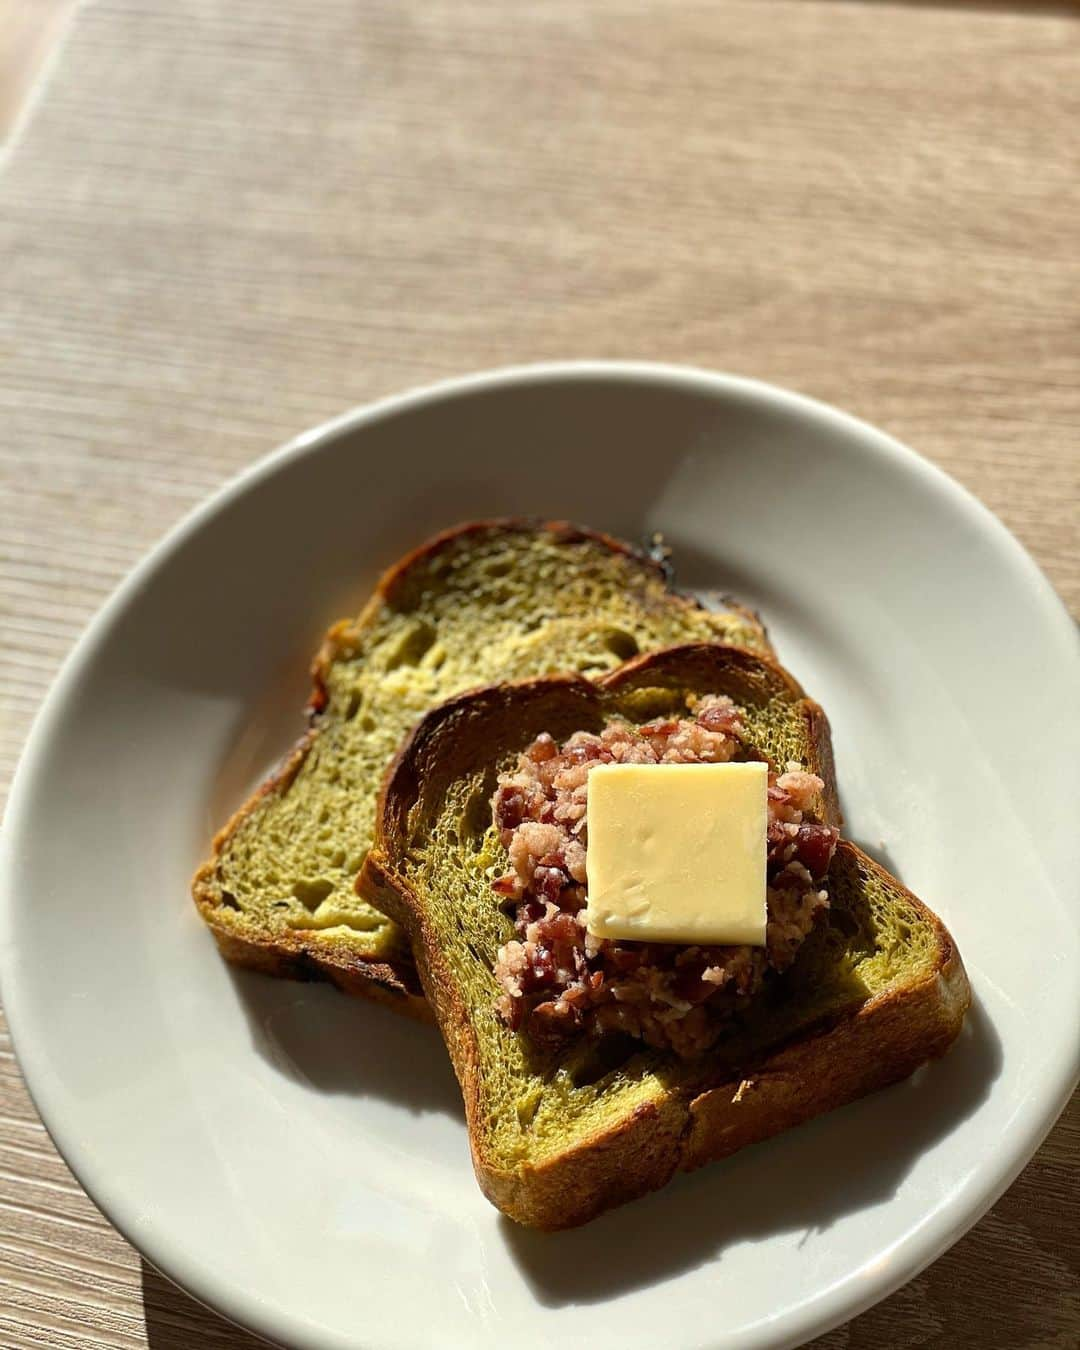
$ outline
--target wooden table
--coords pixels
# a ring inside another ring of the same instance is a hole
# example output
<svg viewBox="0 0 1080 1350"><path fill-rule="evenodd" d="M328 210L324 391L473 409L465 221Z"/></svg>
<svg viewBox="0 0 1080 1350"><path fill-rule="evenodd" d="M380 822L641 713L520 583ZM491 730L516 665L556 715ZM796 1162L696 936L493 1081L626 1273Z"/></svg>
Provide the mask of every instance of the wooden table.
<svg viewBox="0 0 1080 1350"><path fill-rule="evenodd" d="M652 357L753 373L831 400L885 427L949 470L997 512L1035 555L1075 614L1080 610L1077 510L1080 493L1080 23L1075 6L592 0L290 0L99 0L82 10L0 184L0 616L0 777L6 783L42 692L85 621L136 559L191 505L279 441L353 404L438 376L514 361L571 356ZM101 1218L57 1157L23 1087L8 1041L0 1038L0 1345L16 1347L242 1347L256 1344L169 1287ZM1080 1114L1075 1100L1024 1175L970 1234L893 1298L815 1343L821 1347L1066 1348L1080 1343L1080 1243L1075 1206Z"/></svg>

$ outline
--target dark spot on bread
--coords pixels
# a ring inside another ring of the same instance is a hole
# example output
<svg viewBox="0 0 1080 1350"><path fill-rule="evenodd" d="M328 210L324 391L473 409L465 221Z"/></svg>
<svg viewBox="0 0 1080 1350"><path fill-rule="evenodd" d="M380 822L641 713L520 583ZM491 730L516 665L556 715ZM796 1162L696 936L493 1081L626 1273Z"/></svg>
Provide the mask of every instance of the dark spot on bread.
<svg viewBox="0 0 1080 1350"><path fill-rule="evenodd" d="M314 912L318 907L334 890L334 885L332 881L320 878L315 880L299 880L293 884L292 893L309 912Z"/></svg>
<svg viewBox="0 0 1080 1350"><path fill-rule="evenodd" d="M609 629L604 636L604 647L621 661L627 661L639 653L639 644L632 634L621 629Z"/></svg>
<svg viewBox="0 0 1080 1350"><path fill-rule="evenodd" d="M436 640L436 630L427 620L417 620L404 636L400 643L387 662L386 668L388 672L404 667L417 666Z"/></svg>

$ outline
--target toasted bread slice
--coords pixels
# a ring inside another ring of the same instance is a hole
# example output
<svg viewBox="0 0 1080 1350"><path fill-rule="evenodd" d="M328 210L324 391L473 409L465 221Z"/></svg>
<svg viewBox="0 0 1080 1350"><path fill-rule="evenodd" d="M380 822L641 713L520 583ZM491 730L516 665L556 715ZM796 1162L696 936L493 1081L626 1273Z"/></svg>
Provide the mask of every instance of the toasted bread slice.
<svg viewBox="0 0 1080 1350"><path fill-rule="evenodd" d="M369 898L405 928L463 1091L474 1165L482 1188L495 1205L520 1223L552 1230L577 1225L606 1209L664 1184L679 1170L693 1168L906 1076L926 1059L942 1054L959 1031L970 997L961 959L941 922L896 880L852 845L841 841L828 875L829 917L808 937L791 968L762 990L716 1048L690 1062L646 1047L583 1038L562 1046L538 1046L498 1018L493 962L513 929L491 889L491 876L506 869L506 854L491 823L490 801L497 776L542 731L560 740L580 729L596 730L613 714L638 722L683 710L685 694L727 693L743 706L750 740L776 764L796 759L826 779L819 815L837 820L825 717L779 666L741 650L696 646L646 655L595 682L573 677L534 680L467 694L426 715L402 749L384 784L375 841L358 884Z"/></svg>
<svg viewBox="0 0 1080 1350"><path fill-rule="evenodd" d="M310 730L283 766L224 827L193 883L194 900L227 959L280 976L329 979L346 991L377 998L419 1016L428 1015L407 943L396 926L356 895L353 884L370 844L377 793L384 769L409 728L428 709L467 687L565 669L603 673L636 652L692 640L728 641L768 651L768 640L756 616L734 604L703 606L671 590L663 565L606 536L562 523L498 521L466 525L442 534L409 555L384 575L362 615L332 627L314 664Z"/></svg>

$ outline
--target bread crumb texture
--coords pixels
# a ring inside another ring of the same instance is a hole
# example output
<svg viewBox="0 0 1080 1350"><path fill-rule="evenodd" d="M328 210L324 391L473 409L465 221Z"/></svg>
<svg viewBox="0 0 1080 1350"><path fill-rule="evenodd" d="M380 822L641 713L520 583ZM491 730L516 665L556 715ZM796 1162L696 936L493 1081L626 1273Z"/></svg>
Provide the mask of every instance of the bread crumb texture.
<svg viewBox="0 0 1080 1350"><path fill-rule="evenodd" d="M713 1085L730 1065L732 1081L769 1051L897 986L932 977L940 957L940 940L933 920L896 881L853 849L838 852L828 878L832 904L827 921L818 925L783 978L770 982L705 1061L684 1061L625 1037L579 1038L561 1046L539 1046L509 1028L495 1010L500 991L493 969L499 947L513 936L512 922L491 890L491 879L508 868L508 856L491 821L490 801L498 773L514 765L518 751L542 728L559 738L581 729L596 730L612 712L638 722L684 708L687 685L623 689L582 729L580 700L559 719L547 704L544 727L533 726L521 709L493 732L490 764L475 755L415 805L407 853L393 862L424 915L428 942L440 951L443 970L453 971L455 1009L474 1027L481 1101L473 1122L486 1164L510 1174L534 1169L637 1112L664 1109L674 1100L692 1101L702 1072ZM745 709L749 739L775 763L814 761L801 701L789 689L773 684L766 666L760 678L746 681L734 692Z"/></svg>
<svg viewBox="0 0 1080 1350"><path fill-rule="evenodd" d="M346 943L353 957L364 960L408 960L407 944L397 926L355 894L353 883L371 843L375 806L382 775L404 735L425 711L464 689L499 681L570 670L599 675L640 652L689 641L721 641L768 651L764 633L748 613L706 610L671 592L658 568L595 537L567 530L498 523L451 533L393 573L363 614L332 629L315 666L327 697L308 744L288 773L245 808L219 839L216 856L196 881L196 899L214 926L270 946L278 935L306 935L308 947Z"/></svg>

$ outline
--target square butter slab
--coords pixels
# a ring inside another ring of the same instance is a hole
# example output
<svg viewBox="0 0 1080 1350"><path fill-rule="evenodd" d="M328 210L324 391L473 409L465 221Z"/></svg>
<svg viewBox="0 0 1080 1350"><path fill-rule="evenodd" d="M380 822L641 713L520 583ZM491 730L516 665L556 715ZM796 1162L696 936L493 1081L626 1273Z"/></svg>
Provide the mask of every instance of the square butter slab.
<svg viewBox="0 0 1080 1350"><path fill-rule="evenodd" d="M587 930L597 937L693 944L764 944L766 921L767 765L761 762L717 764L600 765L588 777Z"/></svg>

